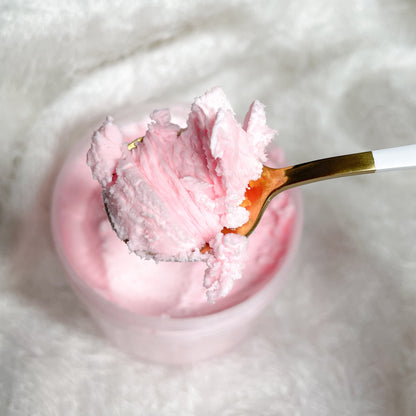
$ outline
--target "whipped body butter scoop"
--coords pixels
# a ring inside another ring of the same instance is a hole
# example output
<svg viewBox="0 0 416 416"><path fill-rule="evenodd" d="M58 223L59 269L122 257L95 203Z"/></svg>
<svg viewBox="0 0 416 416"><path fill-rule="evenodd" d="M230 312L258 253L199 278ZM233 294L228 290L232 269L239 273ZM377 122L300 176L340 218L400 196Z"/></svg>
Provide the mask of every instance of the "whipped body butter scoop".
<svg viewBox="0 0 416 416"><path fill-rule="evenodd" d="M203 282L210 303L230 292L234 280L240 279L247 257L247 237L236 233L223 233L224 229L237 229L249 220L249 211L242 205L250 181L260 178L266 158L265 149L276 133L266 125L266 119L263 105L257 101L253 102L241 126L236 119L233 111L222 90L217 87L193 102L185 127L172 123L169 110L154 110L147 132L134 146L128 146L118 126L109 118L93 137L87 160L95 178L102 185L104 202L112 225L119 238L125 241L130 251L143 258L161 261L201 261L207 263ZM209 244L209 250L202 249Z"/></svg>
<svg viewBox="0 0 416 416"><path fill-rule="evenodd" d="M244 338L262 311L273 299L284 281L300 240L302 212L299 194L294 190L282 193L270 203L254 233L249 237L233 232L247 222L250 216L246 195L250 181L262 180L263 166L286 166L283 154L272 141L275 132L266 125L264 106L256 100L240 124L222 90L215 88L195 100L191 107L170 105L170 110L156 110L148 118L149 108L130 108L122 114L107 119L91 138L92 127L86 134L86 138L69 155L56 181L52 204L52 230L57 250L67 271L70 284L111 341L121 349L143 359L172 364L193 362L219 354L231 348Z"/></svg>

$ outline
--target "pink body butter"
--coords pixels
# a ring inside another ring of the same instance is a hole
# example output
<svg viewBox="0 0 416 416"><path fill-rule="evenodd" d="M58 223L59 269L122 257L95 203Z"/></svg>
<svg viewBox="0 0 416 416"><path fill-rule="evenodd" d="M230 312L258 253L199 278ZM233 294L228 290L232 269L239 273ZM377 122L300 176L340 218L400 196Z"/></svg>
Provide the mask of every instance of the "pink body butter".
<svg viewBox="0 0 416 416"><path fill-rule="evenodd" d="M224 228L237 228L248 221L249 213L241 204L244 200L249 181L258 179L262 172L262 166L266 161L265 148L271 141L275 132L266 125L266 119L263 105L257 101L253 102L241 126L236 119L233 111L222 90L216 88L194 101L185 126L172 123L169 110L155 110L151 116L152 121L138 146L129 150L119 127L109 118L93 136L91 148L88 153L88 162L94 177L102 185L104 201L113 227L120 239L125 241L130 251L142 258L160 261L203 261L208 265L203 279L210 303L230 292L234 281L240 279L246 263L247 237L233 233L225 234L221 232ZM200 251L208 243L211 249L204 254Z"/></svg>
<svg viewBox="0 0 416 416"><path fill-rule="evenodd" d="M275 132L266 126L263 106L255 100L242 124L238 123L229 103L220 89L215 89L195 100L186 119L183 107L179 111L157 110L139 122L122 122L119 126L109 117L94 135L92 141L82 143L71 153L62 169L55 186L52 211L53 234L58 251L69 272L71 284L109 337L120 347L142 357L164 362L188 362L208 357L229 348L243 336L251 319L261 311L272 298L282 277L281 272L292 256L300 234L300 215L296 192L284 192L271 202L255 232L249 238L235 234L222 235L223 227L233 228L242 225L248 218L247 211L240 206L249 181L260 176L263 162L269 166L283 166L283 153L273 144L267 147ZM135 149L129 150L126 145L139 137L144 137ZM204 254L199 250L208 242L212 251ZM201 332L196 346L193 325ZM219 344L216 325L224 331ZM88 165L84 159L88 150ZM192 333L192 342L186 341Z"/></svg>

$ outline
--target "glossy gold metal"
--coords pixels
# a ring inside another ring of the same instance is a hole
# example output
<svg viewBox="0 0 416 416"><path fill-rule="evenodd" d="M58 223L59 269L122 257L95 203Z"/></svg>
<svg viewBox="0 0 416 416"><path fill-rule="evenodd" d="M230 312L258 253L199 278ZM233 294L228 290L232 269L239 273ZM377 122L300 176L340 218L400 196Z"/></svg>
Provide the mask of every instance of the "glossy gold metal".
<svg viewBox="0 0 416 416"><path fill-rule="evenodd" d="M248 236L252 233L258 224L265 210L272 199L280 193L291 188L310 183L336 178L370 173L374 173L376 170L373 156L371 151L322 159L288 167L275 169L264 166L262 175L258 180L250 182L249 187L246 192L246 197L242 204L250 213L249 221L239 228L233 230L223 229L224 233L232 232Z"/></svg>
<svg viewBox="0 0 416 416"><path fill-rule="evenodd" d="M143 141L144 137L145 136L141 137L140 137L129 143L127 147L129 151L130 150L131 150L137 147L137 144Z"/></svg>
<svg viewBox="0 0 416 416"><path fill-rule="evenodd" d="M137 144L142 142L144 138L144 136L143 136L134 140L127 145L128 150L132 150L135 148L137 148ZM180 135L185 129L181 128L180 128L177 133L178 138Z"/></svg>

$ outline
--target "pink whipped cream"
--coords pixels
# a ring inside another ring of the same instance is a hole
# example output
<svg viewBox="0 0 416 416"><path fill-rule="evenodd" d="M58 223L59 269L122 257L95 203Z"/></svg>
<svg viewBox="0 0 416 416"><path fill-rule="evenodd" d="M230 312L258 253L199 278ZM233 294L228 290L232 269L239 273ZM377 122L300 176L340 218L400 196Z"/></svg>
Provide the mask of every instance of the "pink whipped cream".
<svg viewBox="0 0 416 416"><path fill-rule="evenodd" d="M88 164L102 188L103 196L110 220L119 238L126 242L129 250L144 259L153 259L157 261L194 262L206 262L203 284L209 301L213 302L229 293L235 281L241 278L247 259L247 237L232 233L224 235L221 231L225 227L233 229L243 225L248 219L248 211L241 206L249 181L260 177L266 158L265 149L276 133L266 125L266 119L263 105L257 101L253 102L242 124L237 121L233 111L222 90L217 87L194 101L185 126L172 123L169 110L154 111L142 141L132 150L126 149L129 139L109 117L94 135L88 155ZM208 253L200 253L207 242L211 248Z"/></svg>
<svg viewBox="0 0 416 416"><path fill-rule="evenodd" d="M271 280L276 278L276 274L287 259L288 250L293 244L298 215L291 191L282 193L271 202L255 232L248 237L247 258L241 279L235 281L232 289L226 297L220 298L214 303L208 303L202 281L206 267L206 262L158 262L142 259L129 251L125 243L118 238L108 220L103 204L101 187L97 181L92 178L90 169L85 162L85 155L90 145L89 141L76 148L66 161L60 174L54 194L54 234L61 257L66 265L75 288L82 283L113 304L140 315L151 316L164 316L174 318L192 317L216 313L240 303L257 293ZM145 133L149 120L120 125L122 134L128 142ZM272 145L268 149L269 159L268 166L284 166L283 154L276 146ZM176 108L173 113L182 115L182 108ZM283 283L284 274L279 274L279 282ZM179 116L178 121L181 125L185 120Z"/></svg>
<svg viewBox="0 0 416 416"><path fill-rule="evenodd" d="M58 250L70 274L72 283L79 293L86 293L89 300L89 289L118 307L146 316L165 316L175 318L191 317L211 314L227 309L244 301L259 292L270 280L278 278L281 283L284 274L278 272L287 259L287 255L296 238L299 221L292 191L282 193L271 202L255 232L248 239L242 278L235 280L231 290L226 297L220 297L213 303L207 302L205 290L202 284L207 265L205 256L202 261L184 262L167 262L141 258L130 251L127 246L117 235L112 228L105 212L102 196L102 186L92 178L90 167L85 163L85 155L91 144L90 138L76 147L66 161L60 173L54 192L53 215L53 231ZM106 143L105 130L114 128L121 143L128 143L146 134L149 124L156 124L148 117L140 117L139 122L131 122L134 116L130 115L116 128L113 123L106 122L98 135L103 135L102 144ZM282 151L272 143L267 148L268 166L285 166ZM177 125L186 126L187 109L181 106L172 106L172 119ZM110 142L106 159L111 161L114 150L118 156L124 150L124 144L111 147Z"/></svg>

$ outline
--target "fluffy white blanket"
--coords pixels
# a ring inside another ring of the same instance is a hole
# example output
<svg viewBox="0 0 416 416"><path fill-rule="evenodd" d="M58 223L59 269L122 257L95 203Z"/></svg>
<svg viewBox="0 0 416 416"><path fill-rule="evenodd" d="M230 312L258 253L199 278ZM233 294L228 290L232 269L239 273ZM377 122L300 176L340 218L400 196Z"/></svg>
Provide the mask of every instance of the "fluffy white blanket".
<svg viewBox="0 0 416 416"><path fill-rule="evenodd" d="M146 102L190 101L214 85L222 86L240 115L255 97L266 104L269 125L279 130L279 140L291 164L336 154L416 143L416 9L414 0L379 1L373 0L243 1L133 1L57 2L53 0L17 1L0 3L0 114L1 124L0 185L1 202L0 325L0 415L41 415L416 415L416 170L376 174L305 186L304 190L305 216L304 237L291 279L253 333L241 346L223 356L182 369L134 361L108 344L66 283L52 244L49 225L51 188L63 158L85 127L121 106Z"/></svg>

